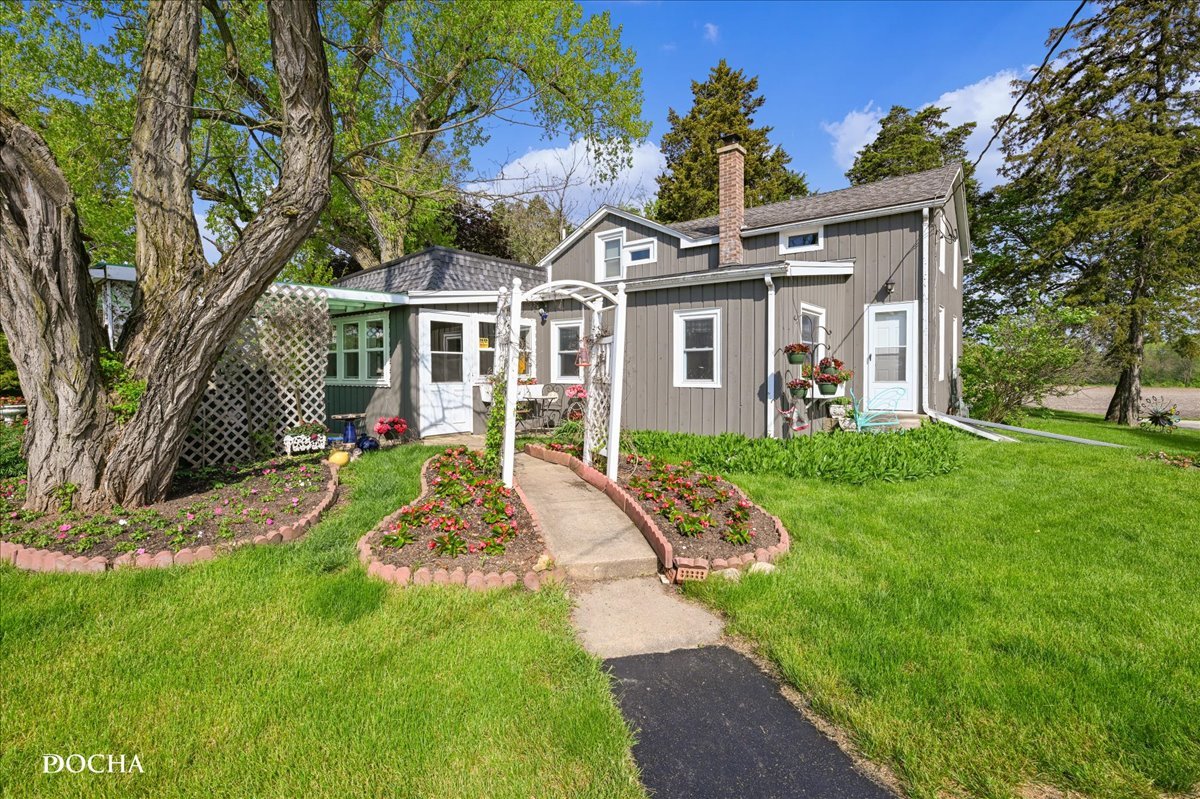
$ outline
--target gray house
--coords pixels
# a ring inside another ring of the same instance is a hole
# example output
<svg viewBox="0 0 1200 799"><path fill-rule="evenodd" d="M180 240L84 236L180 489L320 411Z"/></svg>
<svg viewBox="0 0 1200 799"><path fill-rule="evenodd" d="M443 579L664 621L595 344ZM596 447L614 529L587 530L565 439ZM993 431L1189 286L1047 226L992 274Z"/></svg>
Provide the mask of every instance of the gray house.
<svg viewBox="0 0 1200 799"><path fill-rule="evenodd" d="M612 288L623 281L628 295L623 424L626 428L771 436L785 435L785 381L799 375L800 366L789 365L781 350L786 343L805 342L818 354L840 358L856 375L837 395L852 391L862 403L886 396L903 415L948 410L961 347L962 270L971 253L961 166L954 166L755 208L743 208L743 148L734 142L720 149L720 215L667 226L613 207L601 207L534 267L438 247L344 279L338 286L394 295L398 305L336 317L327 391L329 413L366 410L368 417L404 415L421 435L483 431L487 377L493 366L496 291L519 276L526 287L549 280L576 279ZM556 301L527 309L522 325L522 372L540 383L570 384L583 380L574 356L591 322L577 303Z"/></svg>

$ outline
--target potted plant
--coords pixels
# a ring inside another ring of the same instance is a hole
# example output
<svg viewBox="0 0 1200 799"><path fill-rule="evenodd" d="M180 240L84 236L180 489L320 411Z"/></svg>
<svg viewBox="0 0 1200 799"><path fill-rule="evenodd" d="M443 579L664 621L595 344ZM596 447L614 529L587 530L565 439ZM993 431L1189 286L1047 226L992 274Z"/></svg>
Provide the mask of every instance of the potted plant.
<svg viewBox="0 0 1200 799"><path fill-rule="evenodd" d="M811 350L809 345L802 343L791 343L784 346L783 350L789 363L794 364L801 364L806 361L806 357Z"/></svg>
<svg viewBox="0 0 1200 799"><path fill-rule="evenodd" d="M806 379L793 379L786 383L793 399L802 399L806 398L809 389L811 385L810 381Z"/></svg>
<svg viewBox="0 0 1200 799"><path fill-rule="evenodd" d="M408 424L406 420L398 416L396 417L379 417L373 431L378 435L383 436L385 440L393 441L402 439L408 428Z"/></svg>
<svg viewBox="0 0 1200 799"><path fill-rule="evenodd" d="M299 452L320 451L325 450L327 443L327 429L324 424L315 420L295 425L284 431L283 442L285 452L289 455Z"/></svg>
<svg viewBox="0 0 1200 799"><path fill-rule="evenodd" d="M841 382L837 374L827 374L822 372L814 378L820 394L827 396L835 394L838 386Z"/></svg>
<svg viewBox="0 0 1200 799"><path fill-rule="evenodd" d="M819 363L819 367L822 374L829 375L835 375L844 368L844 363L839 359L831 357L823 357Z"/></svg>

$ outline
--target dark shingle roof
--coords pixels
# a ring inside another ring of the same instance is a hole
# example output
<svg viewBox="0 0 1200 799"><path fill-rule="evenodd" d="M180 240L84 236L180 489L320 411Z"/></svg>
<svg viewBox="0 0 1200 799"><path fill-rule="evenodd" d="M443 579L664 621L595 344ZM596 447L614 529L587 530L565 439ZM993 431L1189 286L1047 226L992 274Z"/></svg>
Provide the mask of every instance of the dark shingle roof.
<svg viewBox="0 0 1200 799"><path fill-rule="evenodd" d="M352 274L336 282L339 287L395 293L415 291L492 291L511 285L513 278L520 278L527 288L545 281L546 273L544 269L490 256L439 246L426 249L370 269Z"/></svg>
<svg viewBox="0 0 1200 799"><path fill-rule="evenodd" d="M838 190L746 209L743 229L754 229L866 211L881 208L943 198L948 195L961 166L954 164L940 168ZM669 225L693 239L717 234L719 227L717 215Z"/></svg>

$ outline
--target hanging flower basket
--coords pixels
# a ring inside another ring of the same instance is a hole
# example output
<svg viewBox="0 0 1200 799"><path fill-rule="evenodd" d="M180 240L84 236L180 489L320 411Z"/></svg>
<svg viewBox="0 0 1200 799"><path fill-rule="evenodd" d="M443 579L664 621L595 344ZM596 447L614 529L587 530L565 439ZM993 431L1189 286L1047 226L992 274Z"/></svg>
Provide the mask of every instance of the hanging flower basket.
<svg viewBox="0 0 1200 799"><path fill-rule="evenodd" d="M815 378L820 394L827 396L835 394L841 381L836 373L834 374L820 373Z"/></svg>
<svg viewBox="0 0 1200 799"><path fill-rule="evenodd" d="M820 372L825 375L835 375L843 369L844 363L837 358L825 357L819 363Z"/></svg>
<svg viewBox="0 0 1200 799"><path fill-rule="evenodd" d="M811 385L810 380L796 379L788 381L787 386L793 399L802 400L806 398Z"/></svg>
<svg viewBox="0 0 1200 799"><path fill-rule="evenodd" d="M809 345L802 343L792 343L784 346L783 350L790 364L801 364L806 362L810 349Z"/></svg>

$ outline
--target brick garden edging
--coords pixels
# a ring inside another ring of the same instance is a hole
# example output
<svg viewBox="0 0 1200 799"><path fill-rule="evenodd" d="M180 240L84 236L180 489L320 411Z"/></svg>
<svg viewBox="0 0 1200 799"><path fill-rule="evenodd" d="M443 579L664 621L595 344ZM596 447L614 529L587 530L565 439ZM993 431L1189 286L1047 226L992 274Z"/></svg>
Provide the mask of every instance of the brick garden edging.
<svg viewBox="0 0 1200 799"><path fill-rule="evenodd" d="M605 474L570 454L531 443L525 445L524 451L533 457L569 468L587 483L605 494L631 521L643 535L656 554L669 579L675 582L706 578L710 570L717 571L729 568L742 569L758 562L772 562L790 549L790 536L779 518L756 505L761 511L772 519L780 542L768 548L761 548L730 559L674 558L673 547L663 533L654 516L646 512L641 503L619 484L609 480ZM743 499L749 500L737 486L730 483L731 488Z"/></svg>
<svg viewBox="0 0 1200 799"><path fill-rule="evenodd" d="M374 529L361 536L356 545L360 562L366 567L368 575L402 587L429 585L459 585L474 590L485 590L515 586L519 581L527 590L535 591L552 582L565 583L565 569L558 568L541 572L530 570L520 579L513 571L498 572L473 570L469 573L460 567L452 571L442 568L432 570L424 566L414 571L406 566L398 567L383 563L374 556L368 539L378 531L385 528L400 517L404 509L399 509L383 519ZM540 520L519 486L514 483L514 489L530 516L534 533L544 540ZM432 459L428 459L422 466L420 474L421 491L414 503L429 494L427 471Z"/></svg>
<svg viewBox="0 0 1200 799"><path fill-rule="evenodd" d="M165 568L212 560L218 552L215 548L207 545L195 548L186 547L176 552L164 549L157 552L138 555L127 553L111 558L100 556L76 556L45 549L35 549L7 542L0 542L0 562L7 562L22 570L40 572L100 573L110 569L133 568ZM262 534L232 544L231 549L247 545L279 544L299 538L335 500L339 484L338 473L340 467L329 463L330 475L325 494L314 508L291 525L284 525L268 534Z"/></svg>

